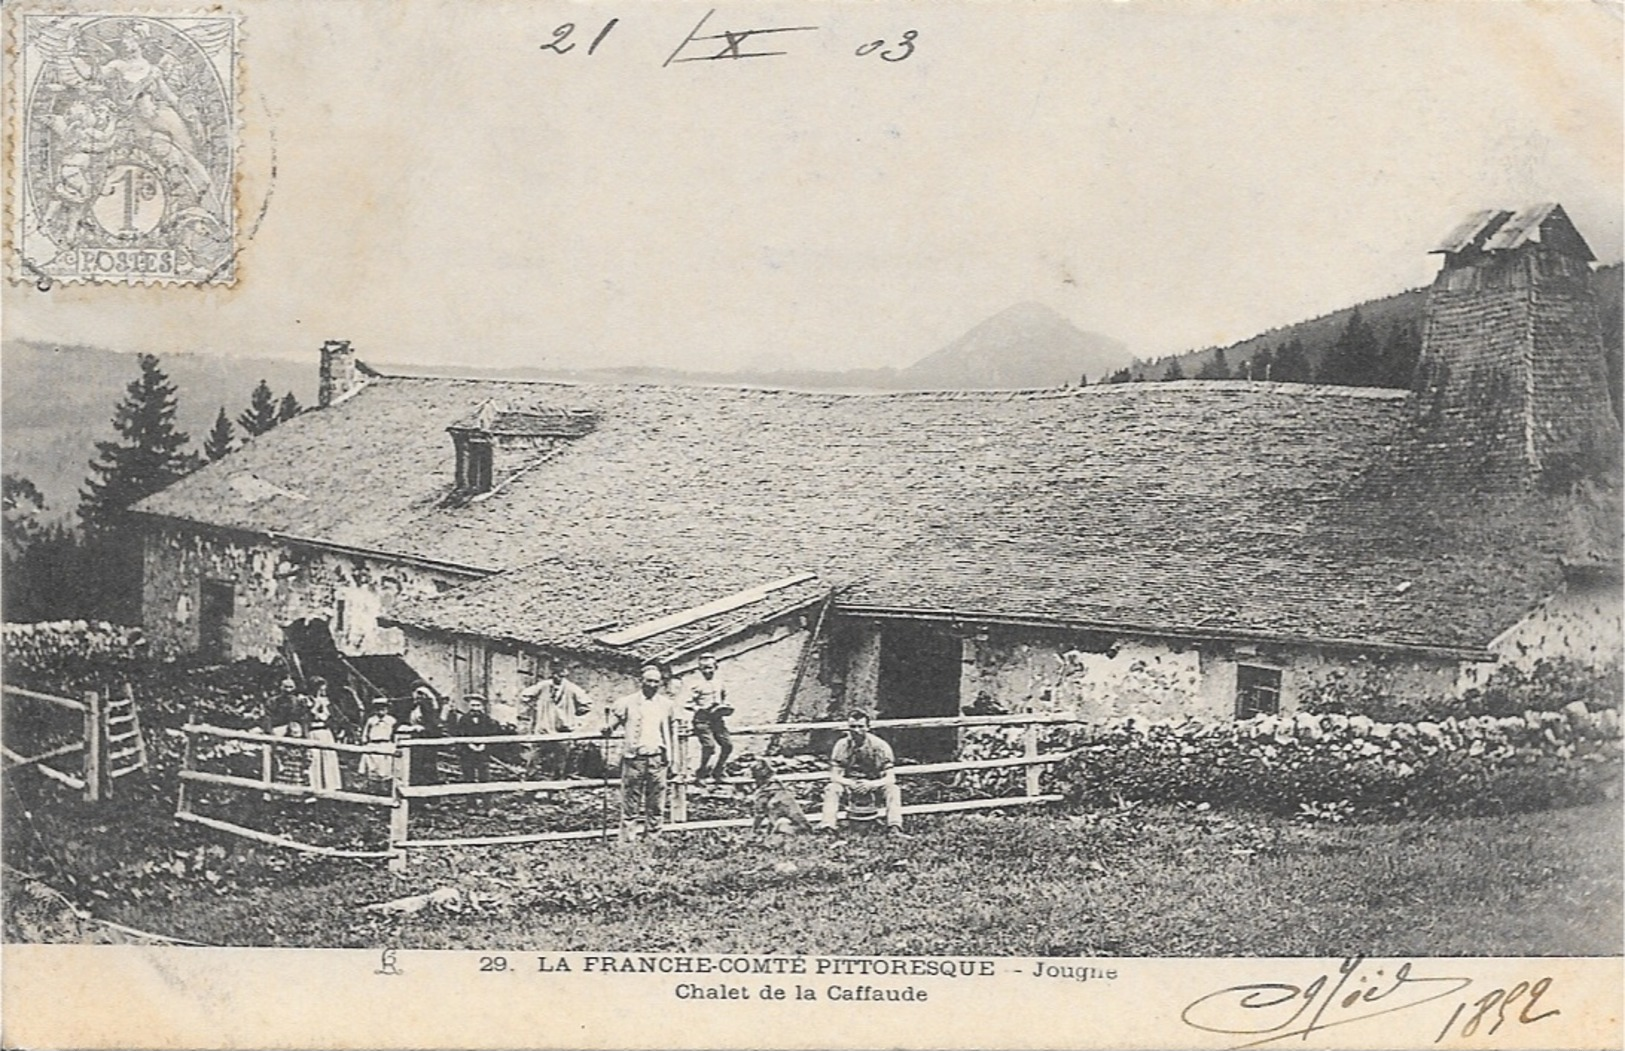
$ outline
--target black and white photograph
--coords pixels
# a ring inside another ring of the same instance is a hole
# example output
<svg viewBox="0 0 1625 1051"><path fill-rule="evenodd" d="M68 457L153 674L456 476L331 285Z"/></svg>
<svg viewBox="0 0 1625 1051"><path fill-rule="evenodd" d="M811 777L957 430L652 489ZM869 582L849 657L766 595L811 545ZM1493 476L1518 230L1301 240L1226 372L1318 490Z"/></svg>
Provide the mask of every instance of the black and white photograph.
<svg viewBox="0 0 1625 1051"><path fill-rule="evenodd" d="M1625 924L1622 256L1625 252L1625 16L1617 3L1464 0L866 4L306 0L14 2L4 15L3 558L3 997L6 1047L1548 1047L1620 1047Z"/></svg>

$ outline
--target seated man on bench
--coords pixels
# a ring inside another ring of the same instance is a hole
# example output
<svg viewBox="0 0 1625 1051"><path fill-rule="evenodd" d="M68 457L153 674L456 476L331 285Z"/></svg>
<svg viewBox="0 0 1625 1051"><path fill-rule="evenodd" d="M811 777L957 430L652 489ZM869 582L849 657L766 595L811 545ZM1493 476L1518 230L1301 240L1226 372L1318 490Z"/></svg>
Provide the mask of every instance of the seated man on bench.
<svg viewBox="0 0 1625 1051"><path fill-rule="evenodd" d="M869 732L870 719L867 713L856 709L849 714L847 735L835 744L831 757L830 781L824 792L820 827L831 831L837 827L839 809L844 798L849 800L849 816L857 817L860 810L872 813L874 793L883 794L885 819L888 834L902 834L902 822L900 792L895 779L893 751L887 743Z"/></svg>

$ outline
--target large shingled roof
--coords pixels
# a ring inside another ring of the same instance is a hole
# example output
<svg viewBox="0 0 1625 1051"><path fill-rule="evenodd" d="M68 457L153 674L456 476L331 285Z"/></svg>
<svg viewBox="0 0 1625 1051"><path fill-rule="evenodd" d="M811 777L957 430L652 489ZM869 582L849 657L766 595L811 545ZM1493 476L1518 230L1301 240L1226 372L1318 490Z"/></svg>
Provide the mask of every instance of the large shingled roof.
<svg viewBox="0 0 1625 1051"><path fill-rule="evenodd" d="M853 609L926 611L1174 632L1478 650L1558 584L1567 510L1552 501L1517 495L1469 508L1454 494L1414 490L1380 496L1354 484L1402 423L1403 392L1266 383L1180 382L1021 392L842 394L638 385L585 385L384 376L341 404L303 414L137 506L140 511L185 522L312 540L503 573L391 611L396 620L434 629L576 647L593 646L586 627L660 616L799 572L820 577L790 598L804 604L838 583L852 585L840 601ZM598 426L505 481L489 499L448 506L455 465L447 428L487 402L594 413Z"/></svg>

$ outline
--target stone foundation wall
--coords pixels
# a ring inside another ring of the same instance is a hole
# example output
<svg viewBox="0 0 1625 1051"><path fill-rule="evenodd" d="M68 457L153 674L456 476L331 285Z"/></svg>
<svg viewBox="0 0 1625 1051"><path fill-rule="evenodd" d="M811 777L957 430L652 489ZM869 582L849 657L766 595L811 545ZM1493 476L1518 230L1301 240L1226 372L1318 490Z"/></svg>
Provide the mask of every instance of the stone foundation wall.
<svg viewBox="0 0 1625 1051"><path fill-rule="evenodd" d="M229 657L270 660L277 654L283 625L305 619L326 621L341 651L351 656L403 653L404 643L399 630L379 627L378 619L404 597L431 596L463 582L468 578L404 566L384 560L275 543L158 528L148 531L143 550L143 627L155 644L184 654L199 649L201 589L205 581L231 584L233 591Z"/></svg>

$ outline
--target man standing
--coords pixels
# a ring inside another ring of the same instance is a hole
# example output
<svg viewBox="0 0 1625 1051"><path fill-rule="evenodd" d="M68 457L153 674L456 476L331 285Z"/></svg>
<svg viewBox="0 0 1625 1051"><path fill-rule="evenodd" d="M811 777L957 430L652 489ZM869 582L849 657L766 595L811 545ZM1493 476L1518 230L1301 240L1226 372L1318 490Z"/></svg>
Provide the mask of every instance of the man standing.
<svg viewBox="0 0 1625 1051"><path fill-rule="evenodd" d="M622 823L620 836L623 845L636 839L637 823L641 820L650 835L660 832L666 784L674 751L673 710L670 701L662 692L664 677L660 667L651 664L642 667L639 690L620 698L608 709L605 736L624 727L622 769Z"/></svg>
<svg viewBox="0 0 1625 1051"><path fill-rule="evenodd" d="M551 667L550 678L527 688L521 695L524 702L534 706L528 732L537 734L564 733L574 729L578 719L591 713L592 703L589 695L579 686L565 678L561 663L554 661ZM537 742L527 747L524 780L531 780L539 767L546 779L555 780L569 775L572 742Z"/></svg>
<svg viewBox="0 0 1625 1051"><path fill-rule="evenodd" d="M498 735L501 729L486 712L486 699L481 696L470 696L466 698L467 711L454 719L449 736L456 737L486 737ZM489 780L490 755L486 743L465 742L458 745L457 749L462 778L466 782L484 782Z"/></svg>
<svg viewBox="0 0 1625 1051"><path fill-rule="evenodd" d="M717 661L710 654L700 657L698 666L701 679L692 686L690 702L694 731L702 753L695 780L702 782L710 775L718 786L725 784L726 774L725 765L732 751L731 735L725 719L733 710L727 703L727 691L717 676Z"/></svg>
<svg viewBox="0 0 1625 1051"><path fill-rule="evenodd" d="M847 735L836 743L831 754L830 781L824 792L821 819L822 828L833 831L837 826L839 809L843 798L851 794L867 796L877 792L883 793L885 818L888 834L902 834L902 822L900 792L895 779L893 751L887 743L869 732L870 718L866 712L855 710L849 714Z"/></svg>

